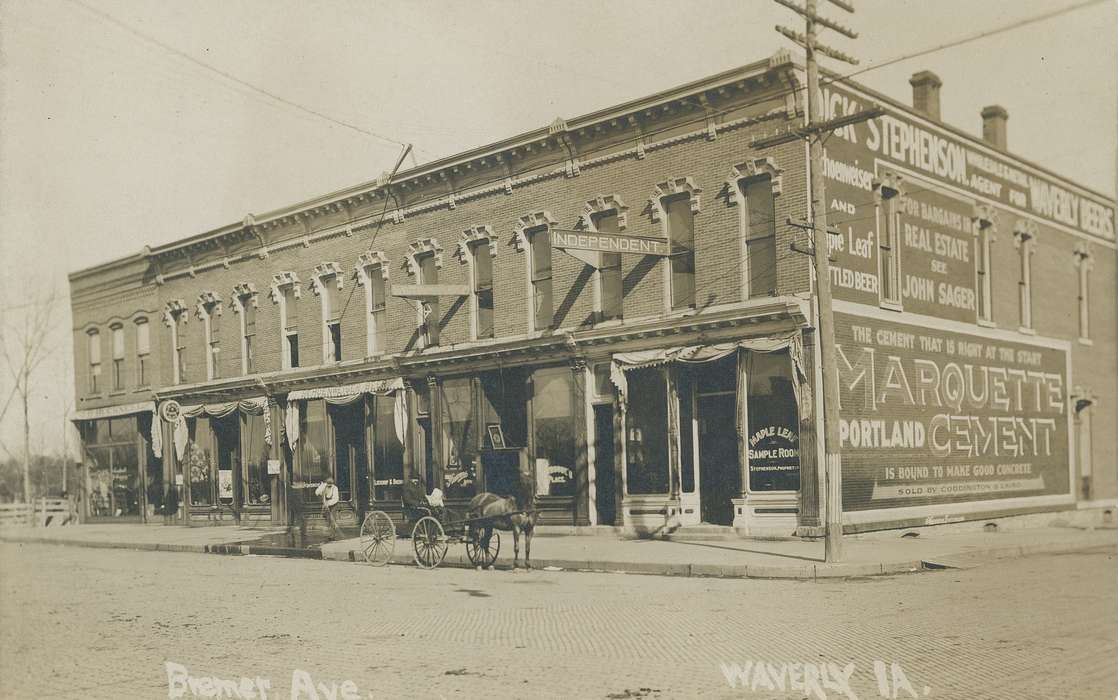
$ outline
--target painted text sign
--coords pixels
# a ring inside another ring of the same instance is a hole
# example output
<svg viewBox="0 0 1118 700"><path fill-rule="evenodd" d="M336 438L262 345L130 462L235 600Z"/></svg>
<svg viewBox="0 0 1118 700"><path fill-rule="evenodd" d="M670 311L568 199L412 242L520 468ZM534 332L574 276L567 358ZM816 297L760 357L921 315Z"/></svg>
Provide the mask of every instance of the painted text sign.
<svg viewBox="0 0 1118 700"><path fill-rule="evenodd" d="M850 511L1069 494L1066 351L836 313L836 333L841 407L839 434L844 466L843 506Z"/></svg>
<svg viewBox="0 0 1118 700"><path fill-rule="evenodd" d="M550 229L551 245L556 248L590 251L596 252L666 256L670 255L670 247L667 240L638 236L557 229Z"/></svg>

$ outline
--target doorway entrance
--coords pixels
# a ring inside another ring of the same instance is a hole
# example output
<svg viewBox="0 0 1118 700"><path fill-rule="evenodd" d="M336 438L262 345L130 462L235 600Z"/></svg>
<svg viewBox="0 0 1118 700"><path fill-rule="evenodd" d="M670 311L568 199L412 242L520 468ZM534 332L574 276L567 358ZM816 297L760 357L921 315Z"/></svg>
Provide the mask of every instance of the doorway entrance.
<svg viewBox="0 0 1118 700"><path fill-rule="evenodd" d="M340 500L352 503L361 502L353 486L361 484L364 475L365 500L367 501L367 463L365 437L365 418L364 403L360 400L349 404L328 406L333 430L333 443L335 463L335 482L338 489Z"/></svg>
<svg viewBox="0 0 1118 700"><path fill-rule="evenodd" d="M702 522L720 525L732 525L734 520L734 506L732 499L741 496L741 473L738 455L736 419L736 394L731 391L711 394L699 394L697 399L700 505Z"/></svg>
<svg viewBox="0 0 1118 700"><path fill-rule="evenodd" d="M601 525L612 525L616 523L616 497L613 404L597 404L593 406L594 416L595 454L595 495L597 523Z"/></svg>

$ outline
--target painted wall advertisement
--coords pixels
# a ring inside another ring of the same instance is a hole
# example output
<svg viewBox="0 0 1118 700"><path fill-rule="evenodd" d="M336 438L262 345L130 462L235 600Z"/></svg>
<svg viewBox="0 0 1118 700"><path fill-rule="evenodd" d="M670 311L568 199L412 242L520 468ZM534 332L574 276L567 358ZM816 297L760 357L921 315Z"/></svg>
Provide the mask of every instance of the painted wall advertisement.
<svg viewBox="0 0 1118 700"><path fill-rule="evenodd" d="M843 506L850 511L1069 494L1066 351L836 313L841 415L839 429L844 469Z"/></svg>
<svg viewBox="0 0 1118 700"><path fill-rule="evenodd" d="M975 239L972 220L976 203L988 202L1018 210L1039 221L1067 226L1106 240L1115 241L1113 210L1100 198L1089 197L1062 185L1059 181L1014 164L949 133L930 128L900 112L891 111L879 117L836 130L826 141L823 164L831 222L842 234L830 237L835 263L830 267L835 298L877 306L881 289L878 274L887 208L881 205L873 184L891 173L903 177L895 240L901 262L900 302L907 311L967 322L976 320ZM822 91L826 118L836 118L861 111L868 101L854 92L831 86ZM1011 228L1012 220L1001 222Z"/></svg>

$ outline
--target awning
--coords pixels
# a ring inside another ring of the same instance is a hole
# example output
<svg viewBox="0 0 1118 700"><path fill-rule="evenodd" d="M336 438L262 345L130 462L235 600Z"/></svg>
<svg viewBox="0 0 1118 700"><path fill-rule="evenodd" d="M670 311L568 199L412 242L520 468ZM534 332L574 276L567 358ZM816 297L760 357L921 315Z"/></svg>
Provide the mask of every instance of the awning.
<svg viewBox="0 0 1118 700"><path fill-rule="evenodd" d="M407 410L405 386L402 378L370 381L346 385L292 391L288 393L283 427L289 444L293 450L300 439L299 426L299 400L323 399L332 404L345 404L356 400L366 394L375 394L382 395L395 394L394 417L394 425L398 439L403 443L406 435Z"/></svg>
<svg viewBox="0 0 1118 700"><path fill-rule="evenodd" d="M619 391L622 403L627 402L627 380L624 371L662 365L672 362L701 363L721 359L741 349L769 353L788 349L795 371L797 380L793 385L796 390L800 405L801 415L805 419L810 417L811 405L810 382L804 365L802 338L799 331L788 332L770 336L744 339L722 343L702 345L678 346L651 350L617 353L612 356L610 379Z"/></svg>
<svg viewBox="0 0 1118 700"><path fill-rule="evenodd" d="M330 399L353 400L363 394L388 394L403 389L404 385L402 378L390 379L364 382L346 385L297 390L289 392L287 396L288 401L315 399Z"/></svg>
<svg viewBox="0 0 1118 700"><path fill-rule="evenodd" d="M144 402L80 410L75 413L71 420L76 421L96 420L99 419L117 417L144 412L153 412L155 409L155 401Z"/></svg>
<svg viewBox="0 0 1118 700"><path fill-rule="evenodd" d="M232 401L203 404L180 405L180 415L173 428L173 437L177 455L180 460L184 457L186 446L189 438L186 419L204 416L219 418L227 416L238 410L249 415L263 415L265 428L264 441L269 447L272 443L271 416L267 409L268 403L267 397L262 396ZM152 446L154 455L161 458L162 444L157 427L164 423L157 412L152 425Z"/></svg>

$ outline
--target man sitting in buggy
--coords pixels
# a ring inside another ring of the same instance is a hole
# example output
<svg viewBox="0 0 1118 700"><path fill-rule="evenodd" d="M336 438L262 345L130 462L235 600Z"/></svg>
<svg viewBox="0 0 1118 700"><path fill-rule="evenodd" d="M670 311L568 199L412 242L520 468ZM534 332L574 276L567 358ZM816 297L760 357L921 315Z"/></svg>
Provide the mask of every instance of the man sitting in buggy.
<svg viewBox="0 0 1118 700"><path fill-rule="evenodd" d="M402 498L406 519L414 522L425 515L430 514L441 522L445 522L447 512L443 502L442 491L436 488L429 496L426 492L424 484L417 478L412 477L404 486Z"/></svg>

